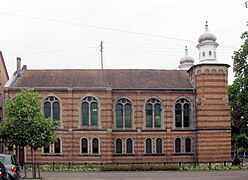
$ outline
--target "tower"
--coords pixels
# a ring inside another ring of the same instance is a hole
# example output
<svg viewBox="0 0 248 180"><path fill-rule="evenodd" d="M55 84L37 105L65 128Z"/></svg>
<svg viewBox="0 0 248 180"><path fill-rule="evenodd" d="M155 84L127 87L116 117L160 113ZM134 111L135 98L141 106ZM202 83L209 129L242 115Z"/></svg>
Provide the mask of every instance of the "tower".
<svg viewBox="0 0 248 180"><path fill-rule="evenodd" d="M199 38L197 47L199 51L199 62L188 70L190 79L192 83L195 87L196 95L195 93L196 104L195 121L196 119L197 149L197 154L198 162L209 162L207 161L217 162L230 161L231 155L231 121L229 111L227 91L228 81L228 71L229 65L221 62L217 61L216 54L216 49L218 45L216 42L216 38L213 34L208 32L208 26L206 22L205 28L205 32Z"/></svg>
<svg viewBox="0 0 248 180"><path fill-rule="evenodd" d="M186 45L185 50L185 54L180 60L180 65L177 67L182 70L188 70L192 65L193 67L194 59L190 56L188 54L188 49Z"/></svg>

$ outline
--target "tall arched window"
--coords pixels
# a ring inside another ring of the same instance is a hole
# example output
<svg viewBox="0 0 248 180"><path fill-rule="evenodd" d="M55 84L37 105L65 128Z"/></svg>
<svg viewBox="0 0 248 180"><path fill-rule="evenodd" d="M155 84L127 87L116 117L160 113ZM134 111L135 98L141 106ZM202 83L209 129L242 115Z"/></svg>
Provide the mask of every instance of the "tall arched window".
<svg viewBox="0 0 248 180"><path fill-rule="evenodd" d="M44 101L44 115L47 119L49 117L53 120L58 120L59 122L60 118L60 103L58 99L59 98L57 98L53 96L51 96L47 97Z"/></svg>
<svg viewBox="0 0 248 180"><path fill-rule="evenodd" d="M96 99L94 97L88 96L89 97L85 97L82 102L82 125L85 126L98 126L98 103Z"/></svg>
<svg viewBox="0 0 248 180"><path fill-rule="evenodd" d="M93 154L98 154L99 152L99 142L97 138L93 138L92 143L92 148L93 146L92 151Z"/></svg>
<svg viewBox="0 0 248 180"><path fill-rule="evenodd" d="M147 154L151 154L152 152L152 140L149 138L147 138L146 141L146 147L145 151Z"/></svg>
<svg viewBox="0 0 248 180"><path fill-rule="evenodd" d="M163 150L162 145L162 139L161 138L157 138L156 141L156 153L161 154L162 154L162 148Z"/></svg>
<svg viewBox="0 0 248 180"><path fill-rule="evenodd" d="M190 127L190 121L191 107L190 103L187 99L183 98L178 100L177 100L175 104L175 127Z"/></svg>
<svg viewBox="0 0 248 180"><path fill-rule="evenodd" d="M181 139L180 138L176 138L175 141L175 153L180 153L181 151Z"/></svg>
<svg viewBox="0 0 248 180"><path fill-rule="evenodd" d="M54 153L61 153L61 142L60 138L57 138L56 142L54 144Z"/></svg>
<svg viewBox="0 0 248 180"><path fill-rule="evenodd" d="M191 138L186 138L185 141L185 152L191 152Z"/></svg>
<svg viewBox="0 0 248 180"><path fill-rule="evenodd" d="M131 101L125 98L121 98L123 99L118 100L116 104L116 127L119 128L132 128L132 106Z"/></svg>
<svg viewBox="0 0 248 180"><path fill-rule="evenodd" d="M161 102L158 100L154 98L152 98L148 100L146 104L146 128L160 128L161 126L161 112L162 110L161 106Z"/></svg>
<svg viewBox="0 0 248 180"><path fill-rule="evenodd" d="M126 141L126 153L130 153L129 154L133 153L133 143L131 138L128 138Z"/></svg>
<svg viewBox="0 0 248 180"><path fill-rule="evenodd" d="M119 137L117 140L116 138L115 149L117 154L122 154L122 141Z"/></svg>
<svg viewBox="0 0 248 180"><path fill-rule="evenodd" d="M88 142L87 138L82 138L81 143L81 153L85 153L84 154L88 153Z"/></svg>

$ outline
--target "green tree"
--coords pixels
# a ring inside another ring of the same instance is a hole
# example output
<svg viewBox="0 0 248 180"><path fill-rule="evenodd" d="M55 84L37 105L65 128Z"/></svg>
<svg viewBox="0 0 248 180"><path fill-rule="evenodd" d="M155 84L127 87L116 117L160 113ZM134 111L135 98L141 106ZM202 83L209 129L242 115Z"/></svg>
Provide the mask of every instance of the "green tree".
<svg viewBox="0 0 248 180"><path fill-rule="evenodd" d="M26 89L22 89L21 91L16 94L14 98L10 98L5 101L4 112L4 121L0 125L0 138L3 143L9 146L14 146L16 147L20 146L24 147L29 146L31 150L32 163L34 164L34 155L33 151L44 146L45 142L53 143L55 141L56 137L55 131L57 126L57 123L53 121L49 118L47 119L42 115L40 111L41 107L41 104L38 99L38 94L30 91ZM34 165L33 168L33 177L37 176L36 175Z"/></svg>
<svg viewBox="0 0 248 180"><path fill-rule="evenodd" d="M233 63L233 68L235 75L235 79L232 85L228 87L229 103L231 107L232 130L232 138L233 150L238 151L247 151L248 149L247 143L248 135L248 62L247 64L248 58L248 32L246 32L242 34L241 39L244 39L244 43L238 51L235 51L233 57L232 55Z"/></svg>

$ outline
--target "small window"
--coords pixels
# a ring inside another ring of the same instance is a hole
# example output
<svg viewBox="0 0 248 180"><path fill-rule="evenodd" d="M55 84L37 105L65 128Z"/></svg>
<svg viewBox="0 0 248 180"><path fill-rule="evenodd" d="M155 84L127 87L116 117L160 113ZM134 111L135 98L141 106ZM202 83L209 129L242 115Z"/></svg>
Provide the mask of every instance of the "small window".
<svg viewBox="0 0 248 180"><path fill-rule="evenodd" d="M209 56L212 56L212 51L209 51Z"/></svg>
<svg viewBox="0 0 248 180"><path fill-rule="evenodd" d="M175 153L180 153L181 151L181 139L180 138L176 138L175 141Z"/></svg>
<svg viewBox="0 0 248 180"><path fill-rule="evenodd" d="M81 149L82 147L81 153L88 153L88 140L85 138L84 137L81 141Z"/></svg>
<svg viewBox="0 0 248 180"><path fill-rule="evenodd" d="M99 143L97 138L93 138L92 142L93 150L93 154L98 154L99 152Z"/></svg>
<svg viewBox="0 0 248 180"><path fill-rule="evenodd" d="M56 142L54 144L54 153L61 153L61 142L59 138L57 138Z"/></svg>
<svg viewBox="0 0 248 180"><path fill-rule="evenodd" d="M44 146L44 153L50 153L50 145L47 141Z"/></svg>
<svg viewBox="0 0 248 180"><path fill-rule="evenodd" d="M146 141L146 152L147 154L151 154L152 152L152 140L149 138L147 138Z"/></svg>
<svg viewBox="0 0 248 180"><path fill-rule="evenodd" d="M133 153L133 146L132 148L133 145L131 137L130 139L129 137L126 141L126 153L130 154Z"/></svg>
<svg viewBox="0 0 248 180"><path fill-rule="evenodd" d="M162 139L161 138L157 138L156 141L156 153L161 154L162 152L162 148L163 150L162 145Z"/></svg>
<svg viewBox="0 0 248 180"><path fill-rule="evenodd" d="M205 52L202 52L202 56L205 57Z"/></svg>
<svg viewBox="0 0 248 180"><path fill-rule="evenodd" d="M185 141L185 152L191 152L191 139L190 138L186 138Z"/></svg>
<svg viewBox="0 0 248 180"><path fill-rule="evenodd" d="M119 137L117 140L116 138L116 149L115 147L116 150L117 155L118 154L122 154L122 141Z"/></svg>

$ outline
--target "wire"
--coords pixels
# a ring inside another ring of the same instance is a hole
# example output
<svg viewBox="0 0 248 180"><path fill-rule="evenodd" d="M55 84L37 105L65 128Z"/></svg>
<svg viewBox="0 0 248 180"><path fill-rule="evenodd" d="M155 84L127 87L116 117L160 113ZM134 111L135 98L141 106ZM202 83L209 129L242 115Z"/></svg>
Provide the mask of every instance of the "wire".
<svg viewBox="0 0 248 180"><path fill-rule="evenodd" d="M95 47L93 46L88 46L90 47L78 48L73 48L63 49L49 50L40 51L32 52L22 53L18 53L10 55L7 54L6 56L17 56L24 55L37 54L52 53L64 51L71 51L76 50L89 49Z"/></svg>
<svg viewBox="0 0 248 180"><path fill-rule="evenodd" d="M196 41L189 40L177 38L165 36L152 34L145 33L132 31L124 30L108 27L104 27L100 26L90 25L78 23L66 21L51 19L47 18L43 18L31 16L27 16L23 15L8 13L4 12L0 12L0 14L2 14L6 15L19 17L32 19L45 21L54 22L65 24L75 25L80 26L82 26L90 28L101 29L113 31L122 32L132 34L147 36L161 38L173 40L180 41L196 43Z"/></svg>

